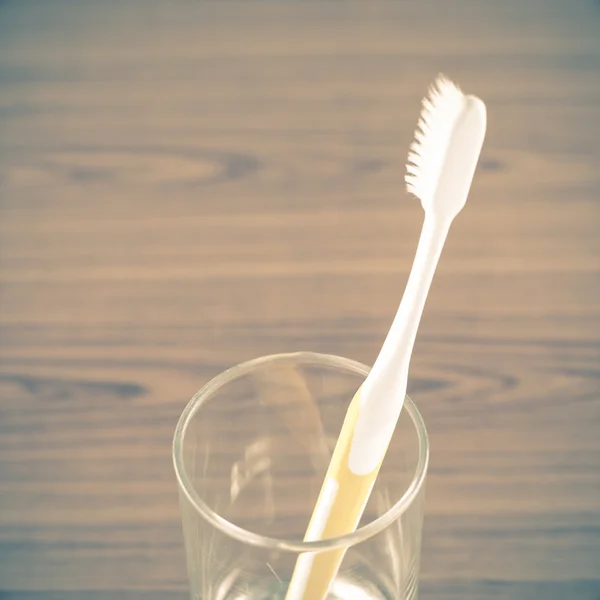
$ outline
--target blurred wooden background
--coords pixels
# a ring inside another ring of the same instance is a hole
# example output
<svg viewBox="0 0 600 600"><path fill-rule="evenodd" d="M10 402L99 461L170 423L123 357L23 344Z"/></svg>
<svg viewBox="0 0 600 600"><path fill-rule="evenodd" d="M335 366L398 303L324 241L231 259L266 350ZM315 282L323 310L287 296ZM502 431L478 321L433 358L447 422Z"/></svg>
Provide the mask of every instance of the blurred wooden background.
<svg viewBox="0 0 600 600"><path fill-rule="evenodd" d="M340 354L372 364L402 294L422 220L420 205L403 192L404 160L426 88L440 69L488 103L489 132L468 205L454 225L425 313L413 361L410 391L428 422L432 447L422 569L423 600L596 600L600 599L600 4L591 0L249 3L136 0L97 2L8 0L0 3L0 594L1 600L184 600L187 585L170 444L177 417L192 394L221 369L258 355L302 349Z"/></svg>

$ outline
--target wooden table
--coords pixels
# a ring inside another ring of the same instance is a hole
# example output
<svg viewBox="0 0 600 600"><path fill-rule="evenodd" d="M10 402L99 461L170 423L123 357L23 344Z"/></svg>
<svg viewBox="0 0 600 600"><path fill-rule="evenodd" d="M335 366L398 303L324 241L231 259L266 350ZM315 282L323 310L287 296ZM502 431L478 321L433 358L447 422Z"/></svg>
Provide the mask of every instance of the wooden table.
<svg viewBox="0 0 600 600"><path fill-rule="evenodd" d="M186 576L170 444L178 415L195 390L223 368L258 355L301 349L340 354L372 364L394 313L410 268L422 218L420 204L403 192L404 160L425 90L440 69L487 102L489 133L467 208L454 225L424 316L413 361L410 390L428 422L432 447L422 568L423 600L599 600L600 588L600 5L592 0L348 3L256 3L17 1L0 2L0 599L10 600L184 600Z"/></svg>

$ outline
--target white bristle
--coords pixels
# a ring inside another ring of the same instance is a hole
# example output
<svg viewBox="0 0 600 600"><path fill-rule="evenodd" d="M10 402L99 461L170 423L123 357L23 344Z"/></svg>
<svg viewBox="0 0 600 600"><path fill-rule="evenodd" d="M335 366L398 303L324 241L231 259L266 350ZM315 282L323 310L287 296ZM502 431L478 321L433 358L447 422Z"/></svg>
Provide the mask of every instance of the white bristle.
<svg viewBox="0 0 600 600"><path fill-rule="evenodd" d="M410 148L405 179L408 191L418 197L424 206L432 201L441 169L444 163L446 151L451 137L454 125L463 107L464 95L460 88L441 74L430 88L428 95L422 102L423 106L415 134L415 138Z"/></svg>

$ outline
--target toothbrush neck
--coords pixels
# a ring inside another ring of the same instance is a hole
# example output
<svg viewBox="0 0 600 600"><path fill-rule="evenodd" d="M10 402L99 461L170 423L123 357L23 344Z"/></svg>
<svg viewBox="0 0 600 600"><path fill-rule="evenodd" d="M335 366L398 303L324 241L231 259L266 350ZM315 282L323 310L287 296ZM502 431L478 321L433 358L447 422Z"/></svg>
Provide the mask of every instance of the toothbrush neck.
<svg viewBox="0 0 600 600"><path fill-rule="evenodd" d="M399 307L387 337L382 348L380 355L391 357L390 363L396 368L400 367L407 372L418 329L428 294L445 241L451 224L451 220L442 220L433 216L426 215L420 237L412 269Z"/></svg>

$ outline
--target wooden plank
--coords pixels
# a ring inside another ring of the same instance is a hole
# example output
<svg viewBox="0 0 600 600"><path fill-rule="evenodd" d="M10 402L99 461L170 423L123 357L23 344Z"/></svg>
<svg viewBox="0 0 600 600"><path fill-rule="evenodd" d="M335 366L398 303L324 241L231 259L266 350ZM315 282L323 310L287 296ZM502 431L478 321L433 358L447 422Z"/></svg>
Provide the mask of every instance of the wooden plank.
<svg viewBox="0 0 600 600"><path fill-rule="evenodd" d="M177 9L155 0L103 4L57 0L0 4L0 594L2 600L184 599L185 564L170 446L176 419L193 392L225 367L260 355L301 349L334 353L372 364L395 310L412 260L422 218L421 206L402 191L403 163L426 87L440 69L487 101L490 129L469 204L454 226L428 302L413 359L410 391L426 418L432 446L422 567L422 598L596 600L600 594L600 369L600 35L600 4L581 0L461 0L444 19L445 3L176 3Z"/></svg>

